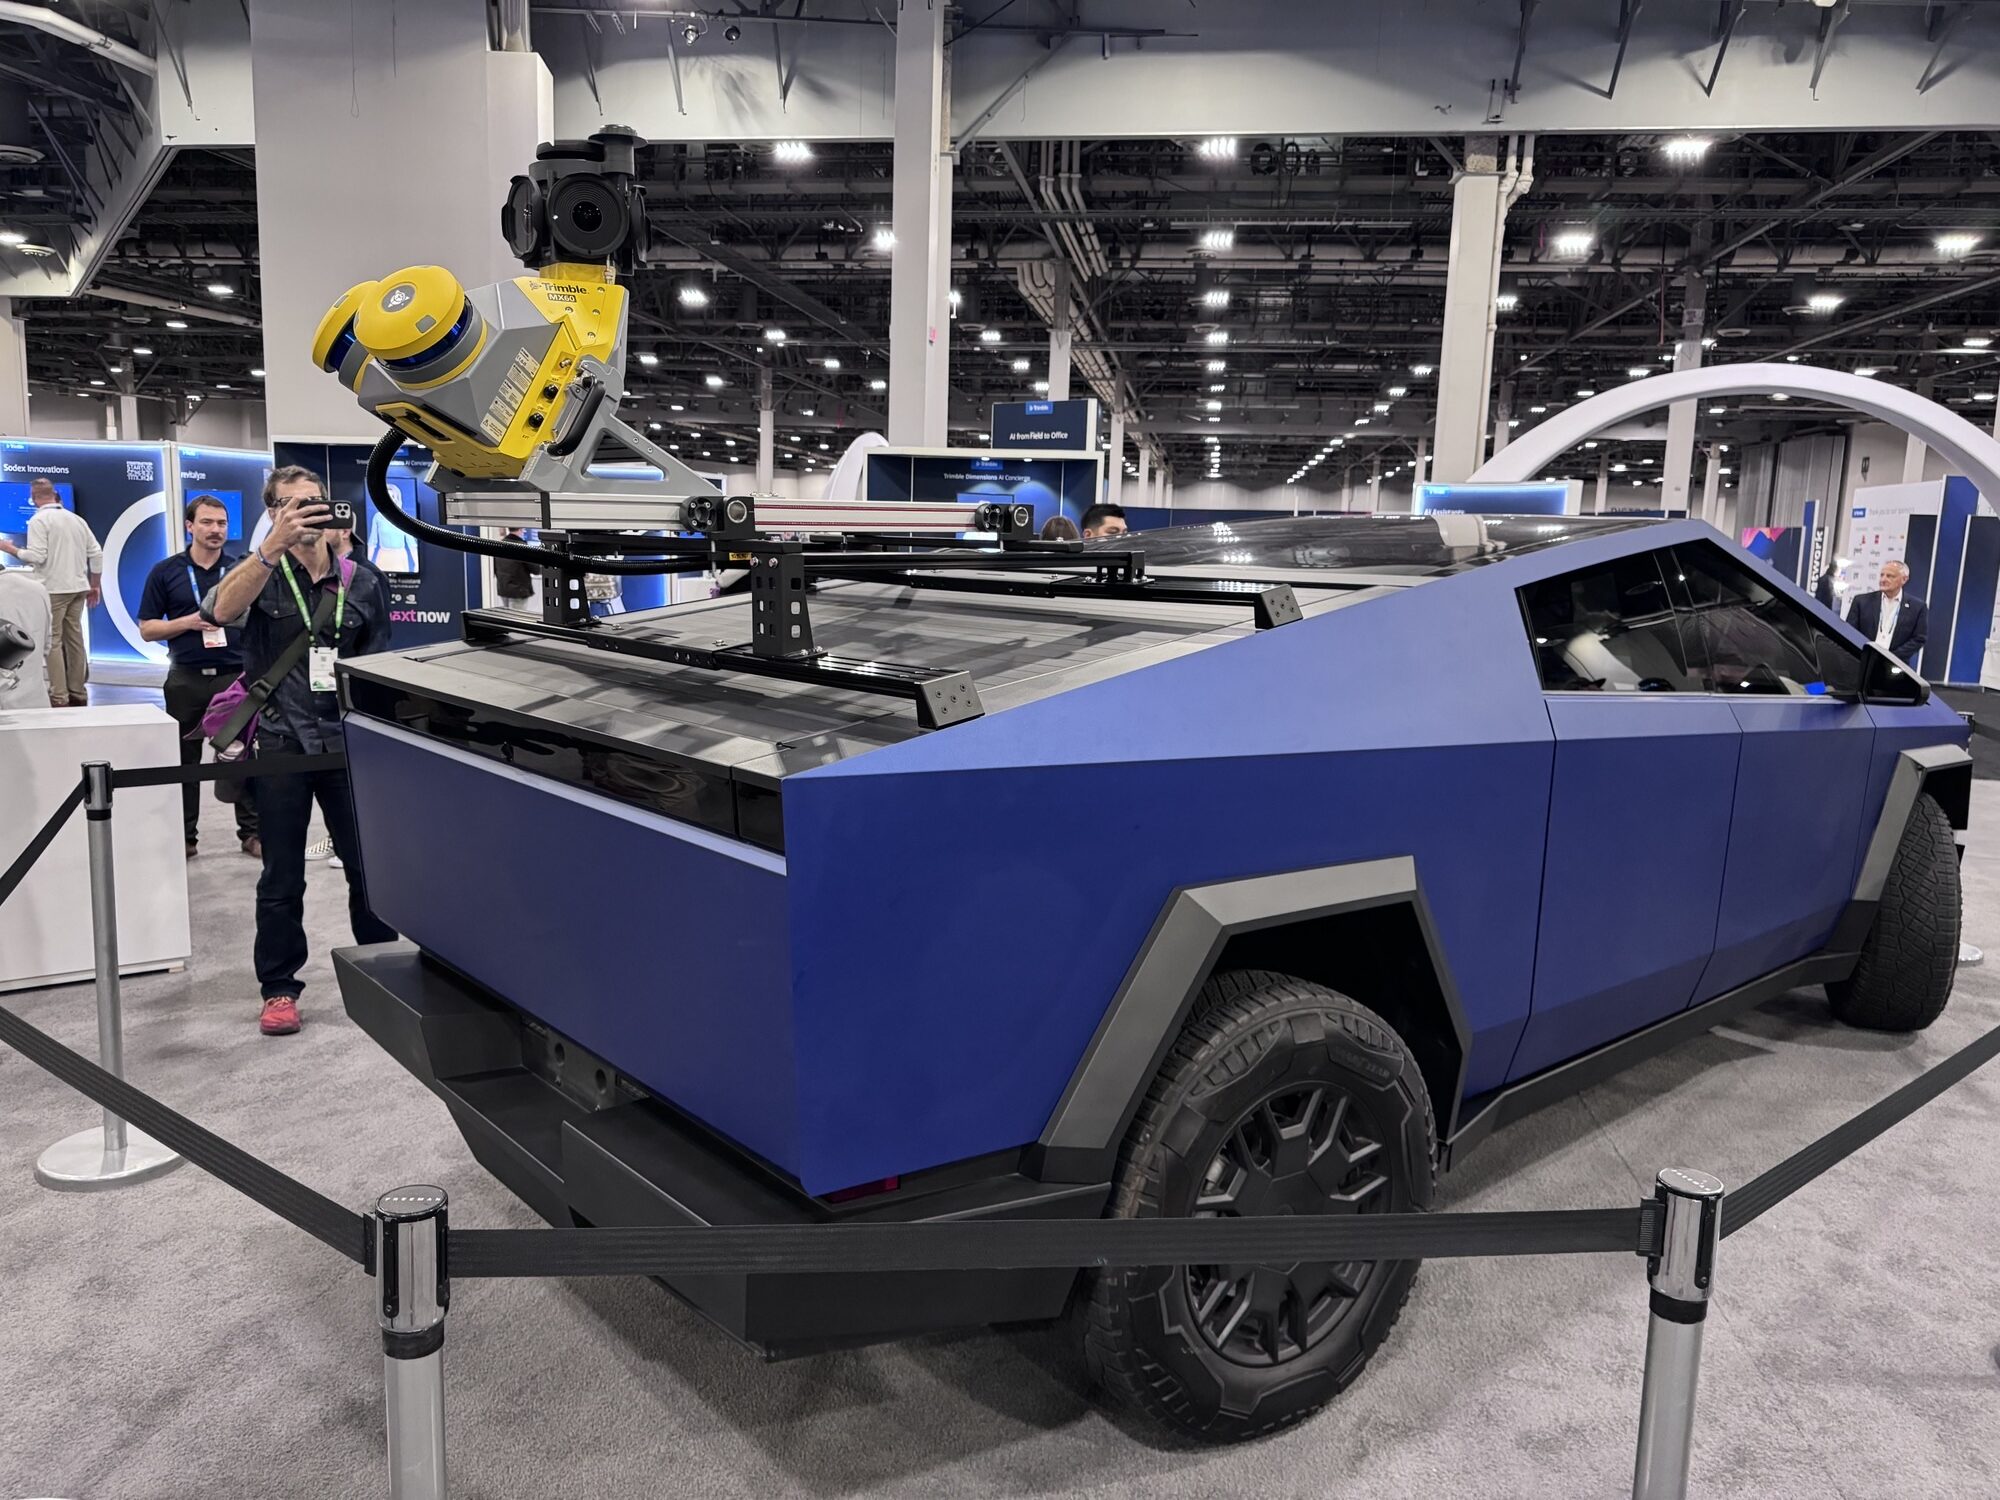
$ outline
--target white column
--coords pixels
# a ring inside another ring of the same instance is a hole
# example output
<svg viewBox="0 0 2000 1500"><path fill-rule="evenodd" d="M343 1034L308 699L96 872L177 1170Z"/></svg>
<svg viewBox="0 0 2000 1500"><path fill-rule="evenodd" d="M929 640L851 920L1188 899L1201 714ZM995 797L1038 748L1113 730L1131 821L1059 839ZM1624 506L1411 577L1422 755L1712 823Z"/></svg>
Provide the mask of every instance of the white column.
<svg viewBox="0 0 2000 1500"><path fill-rule="evenodd" d="M1409 509L1414 513L1418 508L1418 488L1429 479L1428 459L1430 439L1427 435L1420 434L1416 441L1413 475Z"/></svg>
<svg viewBox="0 0 2000 1500"><path fill-rule="evenodd" d="M759 496L773 494L775 465L774 402L771 373L768 369L760 372L759 383L759 430L756 466L756 491Z"/></svg>
<svg viewBox="0 0 2000 1500"><path fill-rule="evenodd" d="M1512 378L1503 378L1499 383L1493 421L1490 453L1495 456L1502 452L1511 440L1514 388Z"/></svg>
<svg viewBox="0 0 2000 1500"><path fill-rule="evenodd" d="M121 393L117 399L117 435L121 440L129 442L138 441L141 436L139 420L139 400L135 394Z"/></svg>
<svg viewBox="0 0 2000 1500"><path fill-rule="evenodd" d="M1600 451L1592 509L1592 513L1603 513L1608 509L1609 463L1608 454Z"/></svg>
<svg viewBox="0 0 2000 1500"><path fill-rule="evenodd" d="M892 215L896 245L892 253L888 441L897 446L946 446L947 437L951 180L947 60L944 42L947 5L933 2L902 6L896 27Z"/></svg>
<svg viewBox="0 0 2000 1500"><path fill-rule="evenodd" d="M499 233L499 212L511 175L525 171L539 143L554 136L552 82L539 55L488 51L485 0L429 0L423 5L373 0L335 6L320 0L250 0L251 86L257 122L257 202L268 429L272 439L323 438L373 441L384 429L337 380L316 368L310 358L311 339L326 309L350 286L413 264L443 264L469 288L524 274ZM366 225L366 233L338 232L329 225Z"/></svg>
<svg viewBox="0 0 2000 1500"><path fill-rule="evenodd" d="M1662 508L1689 510L1698 402L1687 399L1670 406L1662 479ZM1691 271L1683 278L1683 320L1680 340L1676 344L1674 367L1676 372L1701 368L1706 301L1706 279L1700 272Z"/></svg>
<svg viewBox="0 0 2000 1500"><path fill-rule="evenodd" d="M1381 460L1379 456L1371 460L1371 467L1369 489L1369 511L1379 512L1381 480Z"/></svg>
<svg viewBox="0 0 2000 1500"><path fill-rule="evenodd" d="M1163 501L1171 519L1174 504L1174 480L1170 472L1163 476Z"/></svg>
<svg viewBox="0 0 2000 1500"><path fill-rule="evenodd" d="M106 400L103 405L102 418L102 434L105 440L115 440L119 438L118 425L118 413L116 403L111 400Z"/></svg>
<svg viewBox="0 0 2000 1500"><path fill-rule="evenodd" d="M1139 507L1150 507L1152 503L1150 496L1150 451L1143 438L1139 441L1135 505Z"/></svg>
<svg viewBox="0 0 2000 1500"><path fill-rule="evenodd" d="M1719 486L1722 455L1718 451L1712 443L1706 450L1703 490L1699 517L1713 525L1719 524Z"/></svg>
<svg viewBox="0 0 2000 1500"><path fill-rule="evenodd" d="M1442 482L1464 481L1483 462L1492 362L1501 243L1506 209L1504 186L1500 171L1501 137L1479 136L1466 139L1465 170L1455 183L1452 227L1449 244L1441 351L1437 366L1438 394L1433 477Z"/></svg>
<svg viewBox="0 0 2000 1500"><path fill-rule="evenodd" d="M1111 416L1109 437L1110 443L1107 453L1104 501L1110 504L1120 504L1123 488L1125 436L1124 413L1115 408Z"/></svg>
<svg viewBox="0 0 2000 1500"><path fill-rule="evenodd" d="M1994 436L2000 439L2000 392L1996 392L1995 412L1992 430Z"/></svg>
<svg viewBox="0 0 2000 1500"><path fill-rule="evenodd" d="M22 437L29 433L26 355L22 321L12 314L12 298L0 298L0 436Z"/></svg>
<svg viewBox="0 0 2000 1500"><path fill-rule="evenodd" d="M1073 330L1071 320L1070 267L1066 257L1056 261L1053 306L1055 316L1050 328L1047 372L1048 398L1053 401L1068 400L1070 395Z"/></svg>

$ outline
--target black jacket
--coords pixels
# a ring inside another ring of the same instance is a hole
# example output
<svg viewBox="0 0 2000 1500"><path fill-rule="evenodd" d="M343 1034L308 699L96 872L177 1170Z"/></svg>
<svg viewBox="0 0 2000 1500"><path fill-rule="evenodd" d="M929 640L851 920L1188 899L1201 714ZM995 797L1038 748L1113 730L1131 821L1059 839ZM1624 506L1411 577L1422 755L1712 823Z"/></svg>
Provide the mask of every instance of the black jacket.
<svg viewBox="0 0 2000 1500"><path fill-rule="evenodd" d="M1927 609L1924 603L1906 589L1902 593L1890 648L1892 654L1912 665L1927 641ZM1880 624L1882 597L1877 590L1855 596L1848 615L1848 622L1870 640L1874 640Z"/></svg>

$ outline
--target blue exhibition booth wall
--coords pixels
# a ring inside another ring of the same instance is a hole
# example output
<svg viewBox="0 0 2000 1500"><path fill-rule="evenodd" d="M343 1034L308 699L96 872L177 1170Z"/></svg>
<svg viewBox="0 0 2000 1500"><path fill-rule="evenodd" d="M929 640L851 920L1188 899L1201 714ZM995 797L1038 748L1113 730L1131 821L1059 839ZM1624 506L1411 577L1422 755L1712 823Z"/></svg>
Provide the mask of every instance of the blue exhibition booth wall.
<svg viewBox="0 0 2000 1500"><path fill-rule="evenodd" d="M232 536L240 538L246 497L258 496L270 467L270 456L260 451L187 447L169 444L11 439L0 442L0 533L18 541L25 532L30 481L41 476L53 481L64 504L86 520L106 555L100 604L88 612L86 627L90 657L109 663L164 665L165 645L141 640L135 612L151 567L185 546L181 507L194 494L213 493L232 510Z"/></svg>

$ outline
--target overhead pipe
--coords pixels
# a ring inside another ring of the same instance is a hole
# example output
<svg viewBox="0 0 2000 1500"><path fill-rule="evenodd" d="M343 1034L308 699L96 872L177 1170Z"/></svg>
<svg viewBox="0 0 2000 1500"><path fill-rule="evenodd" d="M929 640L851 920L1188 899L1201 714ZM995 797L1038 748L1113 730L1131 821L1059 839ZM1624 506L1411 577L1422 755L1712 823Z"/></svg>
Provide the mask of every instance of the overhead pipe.
<svg viewBox="0 0 2000 1500"><path fill-rule="evenodd" d="M78 21L42 6L9 0L0 0L0 22L13 22L97 52L109 61L149 77L157 77L157 61L136 49Z"/></svg>
<svg viewBox="0 0 2000 1500"><path fill-rule="evenodd" d="M88 295L177 313L186 317L257 330L263 326L257 318L134 289L121 288L98 281L85 289Z"/></svg>

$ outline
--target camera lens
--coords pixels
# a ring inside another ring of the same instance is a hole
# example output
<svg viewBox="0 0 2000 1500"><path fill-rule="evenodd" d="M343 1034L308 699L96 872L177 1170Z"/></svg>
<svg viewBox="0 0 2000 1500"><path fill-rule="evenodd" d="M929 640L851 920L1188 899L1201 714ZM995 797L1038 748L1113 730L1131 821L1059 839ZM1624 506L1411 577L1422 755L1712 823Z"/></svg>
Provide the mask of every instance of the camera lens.
<svg viewBox="0 0 2000 1500"><path fill-rule="evenodd" d="M605 259L617 251L630 229L624 198L617 188L596 177L571 175L555 184L548 198L549 223L557 249L561 254L583 260Z"/></svg>

